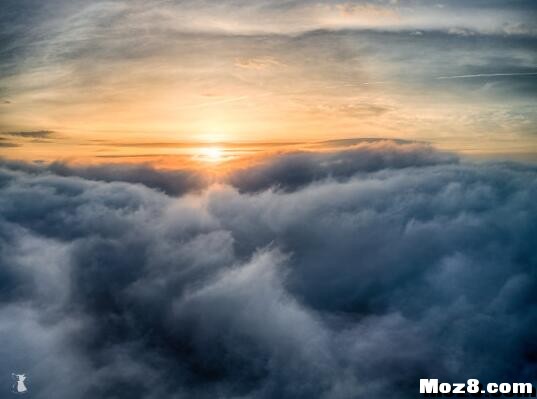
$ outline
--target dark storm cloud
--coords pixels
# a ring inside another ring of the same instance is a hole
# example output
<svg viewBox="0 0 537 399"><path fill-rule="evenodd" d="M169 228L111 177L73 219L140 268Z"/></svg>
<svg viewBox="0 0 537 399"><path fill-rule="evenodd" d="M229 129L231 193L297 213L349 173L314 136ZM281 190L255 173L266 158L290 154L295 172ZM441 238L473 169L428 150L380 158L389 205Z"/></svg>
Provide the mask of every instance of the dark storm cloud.
<svg viewBox="0 0 537 399"><path fill-rule="evenodd" d="M313 182L290 193L271 189L255 194L242 194L228 185L216 185L195 197L173 197L138 184L96 181L35 171L35 166L0 168L0 360L0 375L9 375L14 370L28 373L34 398L77 398L106 397L155 399L164 397L195 398L411 398L417 396L418 378L435 377L448 381L464 381L471 376L486 381L537 382L536 341L537 306L535 269L537 265L537 168L520 164L488 164L446 163L446 156L427 149L426 155L409 155L408 144L385 146L369 142L369 147L345 153L346 163L352 157L368 160L354 164L359 172ZM272 186L282 185L278 177Z"/></svg>

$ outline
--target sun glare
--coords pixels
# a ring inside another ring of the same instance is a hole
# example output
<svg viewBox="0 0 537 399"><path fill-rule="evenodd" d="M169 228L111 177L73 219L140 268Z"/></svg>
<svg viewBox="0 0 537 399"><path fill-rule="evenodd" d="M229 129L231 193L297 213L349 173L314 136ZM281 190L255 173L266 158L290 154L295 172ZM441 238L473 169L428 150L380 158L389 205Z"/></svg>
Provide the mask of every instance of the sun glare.
<svg viewBox="0 0 537 399"><path fill-rule="evenodd" d="M207 147L201 149L201 153L205 160L213 162L217 162L221 160L222 160L223 154L221 149L217 147Z"/></svg>

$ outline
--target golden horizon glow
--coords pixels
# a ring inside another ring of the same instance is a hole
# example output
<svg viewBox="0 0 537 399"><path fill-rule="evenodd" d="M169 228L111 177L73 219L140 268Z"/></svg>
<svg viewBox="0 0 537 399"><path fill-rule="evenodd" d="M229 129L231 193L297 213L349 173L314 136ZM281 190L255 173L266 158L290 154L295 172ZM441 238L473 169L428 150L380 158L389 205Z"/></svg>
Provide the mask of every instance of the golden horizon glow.
<svg viewBox="0 0 537 399"><path fill-rule="evenodd" d="M219 162L221 161L223 156L222 151L220 148L216 147L205 147L200 150L200 154L201 154L203 158L202 159L209 162Z"/></svg>

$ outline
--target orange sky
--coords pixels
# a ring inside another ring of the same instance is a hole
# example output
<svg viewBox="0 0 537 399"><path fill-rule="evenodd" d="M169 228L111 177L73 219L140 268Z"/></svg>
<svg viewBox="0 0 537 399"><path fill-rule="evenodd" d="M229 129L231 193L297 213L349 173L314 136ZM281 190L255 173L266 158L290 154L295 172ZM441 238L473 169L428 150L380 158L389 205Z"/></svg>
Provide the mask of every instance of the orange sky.
<svg viewBox="0 0 537 399"><path fill-rule="evenodd" d="M237 3L224 1L217 8L198 3L102 2L83 3L54 1L46 9L36 4L35 9L19 14L15 7L4 22L10 39L1 50L6 55L0 63L0 152L6 158L51 161L58 159L85 162L130 162L145 161L168 165L209 160L213 164L244 156L251 156L290 142L307 146L323 140L364 137L395 138L432 142L435 146L473 156L537 159L537 71L536 36L524 10L474 9L463 2L437 6L420 2L329 1L316 3L301 1L285 6L252 2L238 7ZM518 20L517 30L509 24Z"/></svg>

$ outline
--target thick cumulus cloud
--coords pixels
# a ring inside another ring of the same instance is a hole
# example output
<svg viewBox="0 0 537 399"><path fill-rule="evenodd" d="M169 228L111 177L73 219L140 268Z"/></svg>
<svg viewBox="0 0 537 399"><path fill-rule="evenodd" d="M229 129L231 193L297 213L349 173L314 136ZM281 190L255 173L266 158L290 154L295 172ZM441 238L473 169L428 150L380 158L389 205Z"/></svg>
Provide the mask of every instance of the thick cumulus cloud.
<svg viewBox="0 0 537 399"><path fill-rule="evenodd" d="M445 155L429 151L426 159L408 156L409 148L375 146L369 159L363 150L346 153L344 162L357 166L353 173L311 175L311 180L282 191L280 174L270 186L265 173L249 194L227 184L213 185L204 191L176 197L143 185L120 181L97 181L77 176L64 176L5 164L0 171L0 376L26 371L32 395L37 398L302 398L409 398L417 396L419 378L433 377L456 382L472 377L487 381L537 382L537 295L537 249L537 168L528 165L449 162ZM327 155L310 154L314 164Z"/></svg>
<svg viewBox="0 0 537 399"><path fill-rule="evenodd" d="M60 176L68 176L79 177L90 180L109 182L124 182L140 184L153 189L159 190L169 195L179 196L189 192L198 191L204 188L209 184L209 180L199 173L192 170L173 170L157 169L150 165L146 164L108 164L87 166L73 165L61 162L56 162L49 164L29 164L17 161L0 160L0 164L11 169L27 171L36 174L52 174Z"/></svg>
<svg viewBox="0 0 537 399"><path fill-rule="evenodd" d="M316 181L330 178L338 180L343 180L360 173L367 173L384 169L396 169L429 165L455 163L458 159L453 154L436 152L431 146L421 143L399 140L365 139L355 140L337 140L326 144L351 146L347 149L318 152L297 152L287 153L267 159L259 165L253 166L234 172L229 178L229 182L243 192L261 191L275 186L286 191L291 191Z"/></svg>

